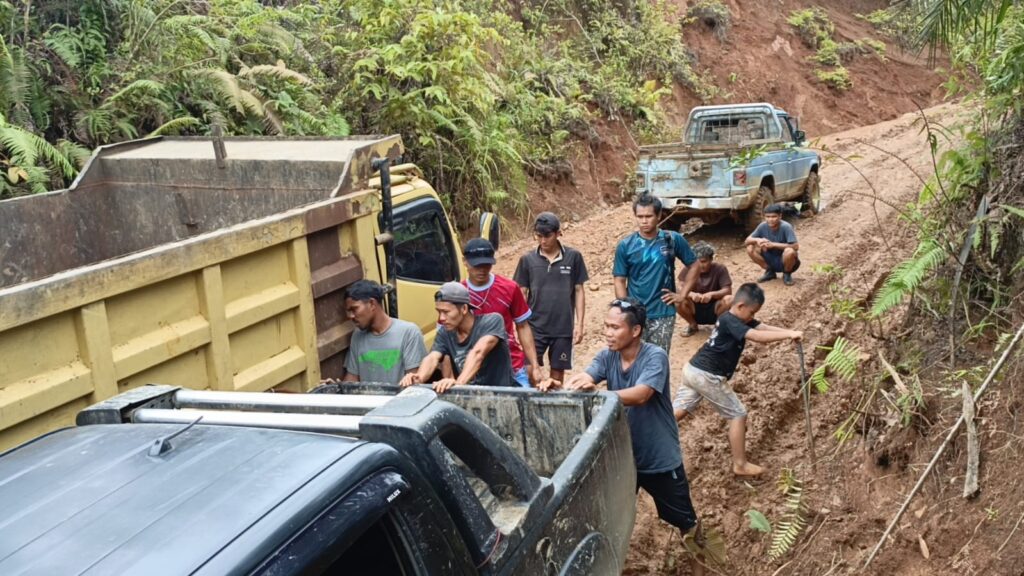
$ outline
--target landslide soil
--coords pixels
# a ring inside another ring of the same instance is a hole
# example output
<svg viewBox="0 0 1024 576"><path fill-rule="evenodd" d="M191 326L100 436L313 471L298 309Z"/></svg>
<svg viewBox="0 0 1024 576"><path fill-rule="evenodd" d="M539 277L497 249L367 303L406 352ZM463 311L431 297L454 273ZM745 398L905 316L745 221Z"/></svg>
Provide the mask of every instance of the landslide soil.
<svg viewBox="0 0 1024 576"><path fill-rule="evenodd" d="M944 76L941 72L942 61L932 65L916 55L901 51L893 39L877 32L872 25L856 17L889 6L887 0L822 1L790 0L724 0L730 11L730 25L723 41L710 26L697 20L683 27L685 40L695 59L694 69L719 90L710 102L703 102L690 90L677 85L662 102L673 133L679 133L691 108L703 104L726 104L748 102L771 102L800 118L801 126L812 140L824 134L875 123L942 102ZM590 139L575 146L567 163L548 178L532 178L529 183L529 207L526 215L506 215L511 237L519 237L532 215L544 210L554 210L567 220L576 221L622 202L626 177L634 169L638 135L618 119L598 119ZM834 40L843 43L869 38L886 43L885 56L862 54L843 64L849 72L853 87L842 92L826 86L814 76L815 65L808 60L815 52L803 44L795 28L786 22L791 12L813 6L821 6L835 25ZM670 3L681 16L694 1L675 0Z"/></svg>
<svg viewBox="0 0 1024 576"><path fill-rule="evenodd" d="M853 381L813 398L813 425L819 461L812 472L806 448L797 355L792 344L759 345L750 343L732 384L750 412L746 443L750 459L768 470L759 480L740 481L731 474L725 421L705 406L680 427L680 438L695 507L708 526L722 534L728 546L729 564L720 573L742 575L856 573L934 449L937 441L917 443L912 429L881 443L857 436L840 448L831 435L855 408L864 382ZM933 168L928 144L921 132L921 115L912 112L890 121L832 134L821 141L838 156L826 161L820 171L825 209L815 217L792 220L799 238L802 267L795 275L796 285L787 287L778 280L763 284L768 299L758 318L771 324L804 330L809 374L824 355L816 346L830 345L840 334L862 347L865 359L885 347L864 323L839 318L830 307L830 290L841 290L844 297L864 306L890 269L913 250L917 237L893 209L913 200ZM1021 574L1022 547L1010 545L998 558L995 553L1017 515L1007 513L997 531L976 533L988 515L982 507L936 502L932 497L918 500L885 551L865 574ZM615 242L635 229L629 205L621 205L564 226L564 243L582 251L590 272L585 342L576 349L577 369L584 367L604 344L601 325L608 302L613 298L611 267ZM625 575L689 574L677 532L658 519L651 499L641 492ZM750 529L743 513L755 508L776 522L785 510L775 482L783 468L791 468L804 483L807 527L791 552L774 565L766 560L770 538ZM754 280L761 271L749 262L742 245L743 233L727 224L699 229L687 237L689 241L707 240L717 248L717 258L731 270L734 286ZM679 322L670 355L673 393L678 387L682 367L708 337L709 327L683 338ZM511 275L519 255L532 248L532 241L524 240L501 247L495 272ZM951 125L962 115L954 104L927 109L929 121ZM817 265L829 265L842 270L842 279L828 278ZM1005 511L1018 506L1014 489L1005 490ZM918 536L930 546L930 561L922 553ZM972 549L961 548L970 536Z"/></svg>

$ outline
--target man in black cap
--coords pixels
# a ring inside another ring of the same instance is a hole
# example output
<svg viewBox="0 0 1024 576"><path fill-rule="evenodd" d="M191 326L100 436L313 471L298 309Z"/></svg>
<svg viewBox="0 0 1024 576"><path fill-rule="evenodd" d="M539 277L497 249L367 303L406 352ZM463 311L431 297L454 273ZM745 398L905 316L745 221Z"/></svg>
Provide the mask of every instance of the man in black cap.
<svg viewBox="0 0 1024 576"><path fill-rule="evenodd" d="M475 315L472 310L470 294L467 288L458 282L446 282L435 295L435 306L442 329L438 331L432 350L423 360L417 371L407 374L399 384L404 387L427 382L445 357L450 357L455 377L441 379L435 382L433 387L436 392L442 393L457 385L513 386L511 362L506 332L501 316L493 313Z"/></svg>
<svg viewBox="0 0 1024 576"><path fill-rule="evenodd" d="M495 261L493 245L485 238L476 238L468 241L462 253L467 263L468 278L463 283L469 290L474 313L478 315L493 313L501 315L505 325L515 381L522 387L535 386L542 378L542 371L538 362L535 341L529 322L532 312L516 282L506 277L491 273Z"/></svg>
<svg viewBox="0 0 1024 576"><path fill-rule="evenodd" d="M572 370L572 345L581 343L584 333L585 301L584 283L589 279L583 256L575 249L562 245L559 239L561 234L559 218L552 212L543 212L536 217L534 229L538 247L523 254L514 273L514 279L521 288L533 313L529 320L534 336L538 361L543 363L544 353L548 353L551 380L562 381L566 370Z"/></svg>

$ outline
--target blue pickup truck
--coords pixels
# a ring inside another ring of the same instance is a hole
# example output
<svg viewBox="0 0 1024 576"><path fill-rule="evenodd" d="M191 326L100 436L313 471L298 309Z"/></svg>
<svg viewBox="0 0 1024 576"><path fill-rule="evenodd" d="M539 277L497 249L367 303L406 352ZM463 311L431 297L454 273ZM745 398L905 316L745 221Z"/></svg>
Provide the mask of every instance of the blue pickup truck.
<svg viewBox="0 0 1024 576"><path fill-rule="evenodd" d="M744 104L696 107L691 111L681 142L641 147L637 171L637 193L649 192L662 200L665 211L664 227L677 230L686 218L698 217L707 225L729 217L751 231L761 221L763 208L774 202L796 202L800 211L815 213L820 209L819 171L821 159L817 152L804 148L806 135L799 128L799 120L768 103Z"/></svg>

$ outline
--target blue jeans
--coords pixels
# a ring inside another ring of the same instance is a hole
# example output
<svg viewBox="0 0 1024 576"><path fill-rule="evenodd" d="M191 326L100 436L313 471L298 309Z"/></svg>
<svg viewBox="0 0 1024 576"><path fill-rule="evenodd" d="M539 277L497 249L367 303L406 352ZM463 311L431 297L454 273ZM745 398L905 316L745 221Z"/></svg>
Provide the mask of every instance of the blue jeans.
<svg viewBox="0 0 1024 576"><path fill-rule="evenodd" d="M513 376L514 381L520 386L526 388L530 388L530 384L526 365L524 367L518 370L514 371Z"/></svg>

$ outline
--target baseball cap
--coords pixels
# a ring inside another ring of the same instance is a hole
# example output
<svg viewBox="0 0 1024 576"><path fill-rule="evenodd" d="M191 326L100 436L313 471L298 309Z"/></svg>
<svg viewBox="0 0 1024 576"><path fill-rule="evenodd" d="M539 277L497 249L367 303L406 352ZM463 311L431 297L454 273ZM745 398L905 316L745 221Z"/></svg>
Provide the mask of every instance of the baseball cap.
<svg viewBox="0 0 1024 576"><path fill-rule="evenodd" d="M534 228L536 232L546 235L560 230L560 222L557 216L551 212L542 212L536 218Z"/></svg>
<svg viewBox="0 0 1024 576"><path fill-rule="evenodd" d="M467 287L456 281L451 281L443 284L440 289L435 294L435 302L440 301L455 304L470 304L470 295Z"/></svg>
<svg viewBox="0 0 1024 576"><path fill-rule="evenodd" d="M463 255L466 259L468 264L473 267L491 264L495 264L494 251L493 245L486 238L475 238L468 241L463 250Z"/></svg>

